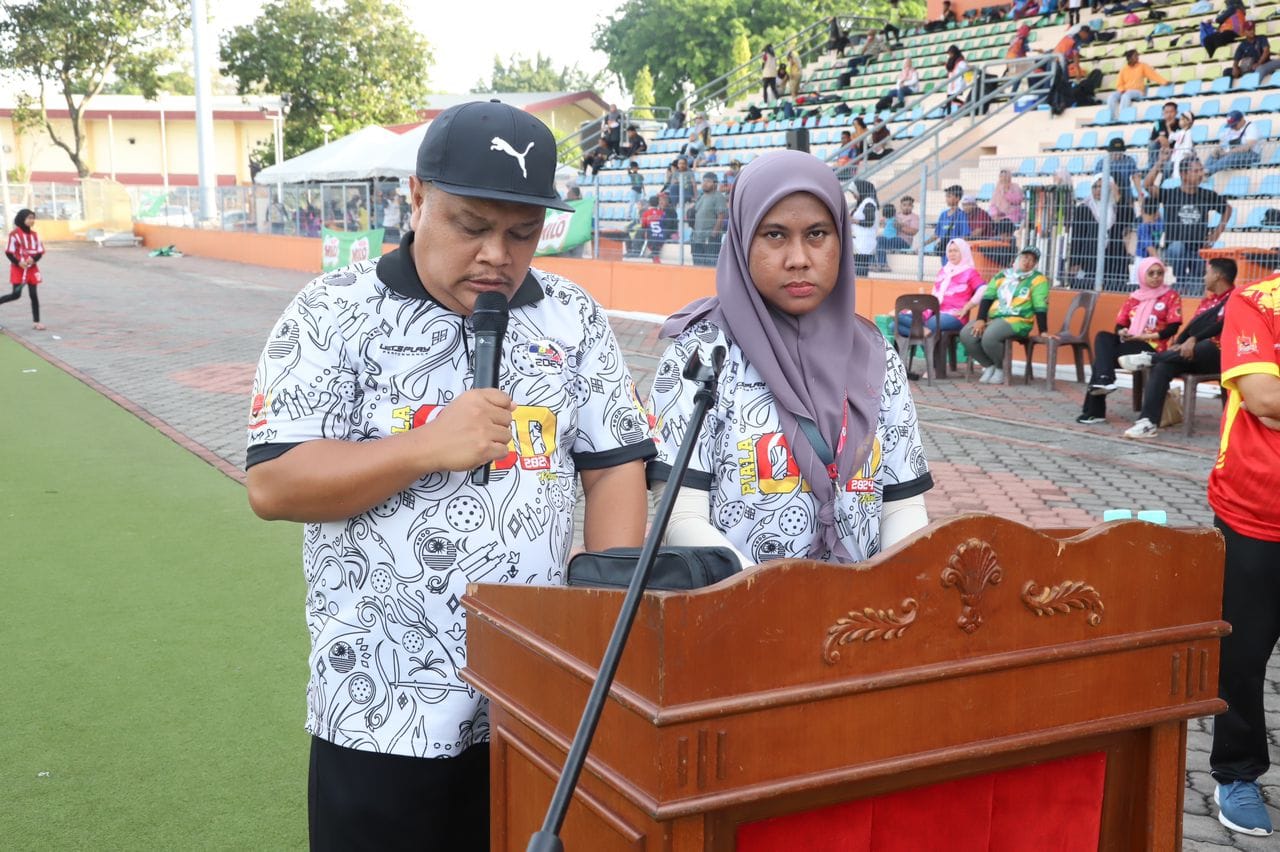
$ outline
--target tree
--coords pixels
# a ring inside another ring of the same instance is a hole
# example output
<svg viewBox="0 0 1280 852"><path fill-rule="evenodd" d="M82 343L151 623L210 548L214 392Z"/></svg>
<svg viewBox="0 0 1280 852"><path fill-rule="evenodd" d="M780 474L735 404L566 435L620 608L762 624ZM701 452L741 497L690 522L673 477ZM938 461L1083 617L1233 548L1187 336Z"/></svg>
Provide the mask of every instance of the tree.
<svg viewBox="0 0 1280 852"><path fill-rule="evenodd" d="M756 74L754 70L749 64L753 55L749 41L747 29L740 21L734 21L735 27L730 54L730 62L732 66L740 69L730 83L730 91L737 97L739 93L751 92L754 87Z"/></svg>
<svg viewBox="0 0 1280 852"><path fill-rule="evenodd" d="M634 89L636 77L642 67L649 65L653 77L655 98L658 104L674 107L682 99L685 85L701 86L709 83L742 64L733 60L734 43L740 30L747 33L750 56L757 56L765 43L776 43L812 25L822 26L823 18L846 10L847 5L836 0L625 0L615 12L596 27L592 46L609 56L608 68ZM884 17L888 7L887 0L864 0L858 13L869 18ZM924 4L918 0L904 0L901 7L904 18L922 14Z"/></svg>
<svg viewBox="0 0 1280 852"><path fill-rule="evenodd" d="M6 18L0 22L0 63L21 87L30 84L35 91L24 91L18 100L25 119L45 128L53 143L65 151L81 177L89 176L92 170L82 157L85 140L83 115L88 104L114 79L154 98L161 78L156 69L170 62L181 42L181 31L187 24L185 5L172 0L27 0L5 4ZM66 104L71 132L56 130L48 114L48 98L59 97Z"/></svg>
<svg viewBox="0 0 1280 852"><path fill-rule="evenodd" d="M495 54L492 73L489 82L479 80L473 90L478 93L583 91L599 89L604 81L605 74L600 72L593 75L580 70L577 65L562 67L559 71L555 70L551 58L538 52L533 61L518 54L513 54L505 66Z"/></svg>
<svg viewBox="0 0 1280 852"><path fill-rule="evenodd" d="M309 0L269 0L256 20L225 35L219 52L227 74L235 80L239 94L267 92L290 96L290 109L284 129L284 157L323 145L324 133L320 125L327 123L338 137L367 125L409 122L417 118L416 108L426 97L427 69L431 60L430 48L412 25L399 0L346 0L318 5ZM257 152L264 163L275 162L273 149Z"/></svg>
<svg viewBox="0 0 1280 852"><path fill-rule="evenodd" d="M638 119L651 119L653 116L651 108L654 104L653 77L647 64L637 73L632 90L632 108L630 113L631 117Z"/></svg>

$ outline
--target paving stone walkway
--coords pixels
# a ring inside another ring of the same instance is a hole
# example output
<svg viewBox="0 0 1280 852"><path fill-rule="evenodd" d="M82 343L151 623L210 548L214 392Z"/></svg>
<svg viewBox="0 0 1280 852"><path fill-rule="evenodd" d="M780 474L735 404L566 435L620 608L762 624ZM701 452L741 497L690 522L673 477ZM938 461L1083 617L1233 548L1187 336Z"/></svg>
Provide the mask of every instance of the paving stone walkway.
<svg viewBox="0 0 1280 852"><path fill-rule="evenodd" d="M245 459L244 430L254 365L273 321L310 275L192 257L152 258L142 249L54 244L42 265L47 281L40 292L46 331L33 331L26 299L0 307L2 331L76 374L233 477L239 477ZM1120 434L1134 419L1127 389L1112 395L1109 423L1087 428L1073 423L1081 403L1082 385L1061 381L1051 393L1041 379L1032 385L989 386L954 378L912 385L920 410L926 450L938 486L925 497L932 518L967 512L994 512L1032 526L1093 526L1107 508L1164 509L1171 525L1208 524L1212 517L1205 498L1205 483L1216 452L1219 405L1215 399L1200 399L1194 434L1185 438L1177 428L1148 441L1127 440ZM1280 838L1247 838L1227 832L1217 821L1207 767L1211 720L1194 720L1189 729L1183 850L1280 850ZM651 318L615 316L614 327L639 385L646 390L663 347ZM1273 657L1266 680L1274 761L1280 758L1280 657ZM1268 801L1280 804L1280 770L1263 778ZM1280 825L1280 811L1272 806L1273 821Z"/></svg>

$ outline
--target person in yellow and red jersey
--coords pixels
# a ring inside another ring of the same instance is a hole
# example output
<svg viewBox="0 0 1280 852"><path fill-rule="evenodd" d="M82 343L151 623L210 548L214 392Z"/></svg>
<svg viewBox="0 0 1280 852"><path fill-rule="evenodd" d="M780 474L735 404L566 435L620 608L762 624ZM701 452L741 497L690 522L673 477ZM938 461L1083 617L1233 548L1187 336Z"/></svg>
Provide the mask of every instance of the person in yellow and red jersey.
<svg viewBox="0 0 1280 852"><path fill-rule="evenodd" d="M1208 498L1226 546L1222 617L1231 624L1232 633L1221 641L1219 693L1230 707L1216 718L1210 760L1220 821L1231 830L1260 837L1272 834L1272 823L1257 780L1269 769L1268 742L1263 697L1266 666L1280 636L1280 447L1280 276L1241 289L1228 301L1221 340L1222 382L1229 394L1222 425L1219 456L1209 479Z"/></svg>

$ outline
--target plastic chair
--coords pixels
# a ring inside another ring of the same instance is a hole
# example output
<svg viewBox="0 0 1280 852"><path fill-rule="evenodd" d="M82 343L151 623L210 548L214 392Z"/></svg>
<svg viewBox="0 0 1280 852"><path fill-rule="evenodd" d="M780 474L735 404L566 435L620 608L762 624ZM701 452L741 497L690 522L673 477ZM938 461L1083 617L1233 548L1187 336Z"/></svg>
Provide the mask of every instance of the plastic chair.
<svg viewBox="0 0 1280 852"><path fill-rule="evenodd" d="M1233 99L1228 107L1228 111L1239 111L1243 113L1249 113L1252 109L1252 99L1248 96L1241 96Z"/></svg>
<svg viewBox="0 0 1280 852"><path fill-rule="evenodd" d="M895 301L894 312L894 343L899 352L903 353L902 344L906 345L905 356L906 366L909 372L913 360L915 347L919 345L924 352L926 385L931 387L937 365L936 357L939 334L925 335L923 312L929 310L935 317L940 311L939 299L931 294L907 294L898 297ZM904 312L909 312L911 316L911 323L909 334L903 335L897 325L897 317Z"/></svg>
<svg viewBox="0 0 1280 852"><path fill-rule="evenodd" d="M1232 78L1228 76L1223 76L1215 79L1211 82L1208 91L1215 94L1221 94L1229 91L1232 83Z"/></svg>
<svg viewBox="0 0 1280 852"><path fill-rule="evenodd" d="M1130 139L1128 144L1133 147L1144 147L1149 144L1151 136L1151 129L1148 127L1142 127L1135 131Z"/></svg>
<svg viewBox="0 0 1280 852"><path fill-rule="evenodd" d="M1197 110L1198 119L1204 119L1221 115L1221 109L1219 100L1215 98L1205 101Z"/></svg>
<svg viewBox="0 0 1280 852"><path fill-rule="evenodd" d="M1077 382L1083 384L1085 379L1083 354L1088 353L1091 365L1093 358L1089 330L1097 299L1097 293L1093 291L1077 291L1069 305L1056 339L1037 335L1028 338L1026 345L1029 383L1031 358L1036 345L1047 346L1046 373L1046 389L1052 391L1055 387L1055 377L1059 348L1071 346L1076 368Z"/></svg>
<svg viewBox="0 0 1280 852"><path fill-rule="evenodd" d="M1098 146L1098 133L1095 131L1085 131L1081 136L1075 147L1087 149L1096 149Z"/></svg>

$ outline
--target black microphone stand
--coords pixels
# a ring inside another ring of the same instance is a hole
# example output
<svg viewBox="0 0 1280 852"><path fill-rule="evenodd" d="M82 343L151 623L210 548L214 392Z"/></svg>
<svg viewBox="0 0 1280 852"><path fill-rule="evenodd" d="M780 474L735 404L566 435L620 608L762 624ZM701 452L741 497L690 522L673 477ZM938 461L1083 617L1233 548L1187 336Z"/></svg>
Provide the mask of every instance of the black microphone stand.
<svg viewBox="0 0 1280 852"><path fill-rule="evenodd" d="M694 397L695 406L648 535L643 545L612 634L603 656L597 677L590 693L541 829L531 836L526 852L564 852L559 834L616 672L660 543L665 533L676 495L685 476L705 415L716 400L716 383L724 361L725 349L717 346L711 353L711 363L704 366L696 349L689 359L682 377L699 385Z"/></svg>

